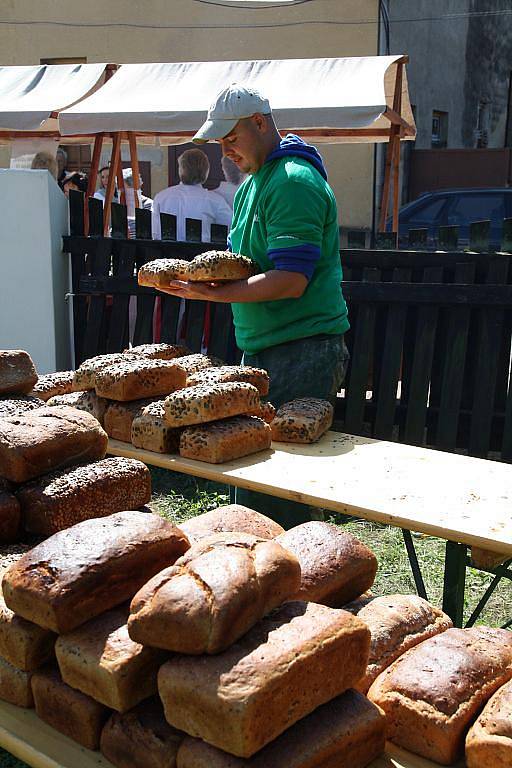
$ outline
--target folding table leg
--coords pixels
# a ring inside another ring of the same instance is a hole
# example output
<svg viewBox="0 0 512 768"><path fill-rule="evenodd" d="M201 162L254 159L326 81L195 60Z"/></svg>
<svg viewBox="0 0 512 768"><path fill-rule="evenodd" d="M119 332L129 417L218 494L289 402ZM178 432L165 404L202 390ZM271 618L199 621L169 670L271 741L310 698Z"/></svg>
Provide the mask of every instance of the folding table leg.
<svg viewBox="0 0 512 768"><path fill-rule="evenodd" d="M446 544L443 600L443 611L448 614L456 627L462 627L463 622L467 550L468 546L447 540Z"/></svg>
<svg viewBox="0 0 512 768"><path fill-rule="evenodd" d="M401 529L408 555L410 565L412 570L418 596L428 600L428 598L417 556L410 530Z"/></svg>

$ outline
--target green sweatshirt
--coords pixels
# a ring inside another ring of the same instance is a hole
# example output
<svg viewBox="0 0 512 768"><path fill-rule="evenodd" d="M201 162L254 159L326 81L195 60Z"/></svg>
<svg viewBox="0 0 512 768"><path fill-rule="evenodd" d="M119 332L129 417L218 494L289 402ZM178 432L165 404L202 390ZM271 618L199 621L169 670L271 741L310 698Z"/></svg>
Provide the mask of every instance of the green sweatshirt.
<svg viewBox="0 0 512 768"><path fill-rule="evenodd" d="M237 345L248 354L255 354L269 347L318 334L343 334L349 327L346 305L340 287L342 276L339 252L339 236L336 200L331 189L320 173L306 160L296 156L288 156L265 163L257 173L249 177L240 187L235 196L233 221L229 239L231 250L246 255L256 262L261 273L276 268L276 253L300 251L302 247L318 254L313 273L302 297L259 302L232 303Z"/></svg>

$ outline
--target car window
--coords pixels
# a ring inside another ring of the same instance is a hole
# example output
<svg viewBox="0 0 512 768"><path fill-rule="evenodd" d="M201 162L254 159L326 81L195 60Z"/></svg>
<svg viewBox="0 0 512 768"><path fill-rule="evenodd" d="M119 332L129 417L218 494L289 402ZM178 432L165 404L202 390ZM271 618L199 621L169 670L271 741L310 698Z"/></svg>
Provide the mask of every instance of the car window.
<svg viewBox="0 0 512 768"><path fill-rule="evenodd" d="M417 228L430 226L438 224L438 220L441 214L443 208L446 201L446 197L442 197L434 200L426 201L423 205L419 204L412 210L404 215L403 220L407 225L407 229Z"/></svg>
<svg viewBox="0 0 512 768"><path fill-rule="evenodd" d="M496 194L477 194L454 198L449 210L446 223L463 226L473 222L484 220L499 221L500 223L505 216L504 196L498 193Z"/></svg>

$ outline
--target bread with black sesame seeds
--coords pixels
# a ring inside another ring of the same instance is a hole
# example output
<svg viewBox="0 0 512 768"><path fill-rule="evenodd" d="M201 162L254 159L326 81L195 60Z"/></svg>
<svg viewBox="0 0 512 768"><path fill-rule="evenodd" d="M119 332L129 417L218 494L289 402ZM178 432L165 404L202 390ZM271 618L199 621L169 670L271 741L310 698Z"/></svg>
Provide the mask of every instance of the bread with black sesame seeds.
<svg viewBox="0 0 512 768"><path fill-rule="evenodd" d="M135 447L159 453L177 453L179 449L179 440L181 431L179 428L171 427L165 422L164 413L163 401L157 401L144 407L133 420L131 430L131 442Z"/></svg>
<svg viewBox="0 0 512 768"><path fill-rule="evenodd" d="M161 343L148 343L132 347L124 351L125 354L138 355L152 359L170 360L190 354L190 351L184 345Z"/></svg>
<svg viewBox="0 0 512 768"><path fill-rule="evenodd" d="M173 360L148 359L140 357L135 357L124 362L113 365L103 369L96 374L96 392L99 396L114 400L127 401L160 396L168 394L185 386L187 373L184 367L179 364L179 359Z"/></svg>
<svg viewBox="0 0 512 768"><path fill-rule="evenodd" d="M260 403L258 391L252 384L241 382L225 382L227 383L207 384L197 385L179 390L169 395L164 402L165 420L169 426L180 427L214 421L245 413L256 409Z"/></svg>
<svg viewBox="0 0 512 768"><path fill-rule="evenodd" d="M187 377L192 375L200 371L204 371L212 369L223 364L221 360L212 356L205 355L201 353L193 353L177 358L177 362L183 367L184 367L187 373Z"/></svg>
<svg viewBox="0 0 512 768"><path fill-rule="evenodd" d="M133 355L129 352L122 353L114 353L96 356L88 359L81 363L73 375L72 390L75 391L94 390L96 379L96 373L109 366L119 363L125 362L130 358L136 359L138 355Z"/></svg>
<svg viewBox="0 0 512 768"><path fill-rule="evenodd" d="M132 599L128 624L130 637L140 643L180 653L195 654L214 654L223 651L242 636L260 619L283 602L297 590L300 583L300 566L294 555L283 548L274 540L265 540L240 532L213 533L192 546L172 567L164 570L148 582Z"/></svg>
<svg viewBox="0 0 512 768"><path fill-rule="evenodd" d="M248 257L228 251L211 250L198 255L188 264L187 281L199 281L214 282L246 279L255 273L255 263Z"/></svg>
<svg viewBox="0 0 512 768"><path fill-rule="evenodd" d="M260 403L259 407L252 412L247 415L253 415L258 417L265 421L266 423L271 424L276 414L276 409L269 401Z"/></svg>
<svg viewBox="0 0 512 768"><path fill-rule="evenodd" d="M0 418L20 415L28 411L32 411L45 405L45 401L39 398L29 395L8 395L0 396Z"/></svg>
<svg viewBox="0 0 512 768"><path fill-rule="evenodd" d="M30 356L26 351L17 349L10 349L8 350L0 350L0 394L28 394L39 379L33 362Z"/></svg>
<svg viewBox="0 0 512 768"><path fill-rule="evenodd" d="M124 402L118 401L110 401L105 412L104 421L104 428L110 438L124 442L131 443L131 432L134 419L142 413L143 408L154 402L158 402L160 398L156 397Z"/></svg>
<svg viewBox="0 0 512 768"><path fill-rule="evenodd" d="M166 287L173 280L188 280L188 270L189 262L179 259L156 259L141 266L138 273L138 284L142 286L157 288Z"/></svg>
<svg viewBox="0 0 512 768"><path fill-rule="evenodd" d="M224 382L246 382L251 384L257 388L260 396L264 396L268 394L269 386L269 378L268 374L265 370L251 366L233 365L223 365L195 373L187 377L187 386L193 386L201 384L212 384Z"/></svg>
<svg viewBox="0 0 512 768"><path fill-rule="evenodd" d="M106 409L108 404L106 399L98 396L93 390L86 390L84 391L75 391L65 394L54 396L48 399L47 406L51 407L58 406L67 406L81 410L89 413L95 417L99 423L103 426Z"/></svg>
<svg viewBox="0 0 512 768"><path fill-rule="evenodd" d="M334 414L334 408L328 401L317 398L303 397L288 402L279 407L271 424L273 441L300 443L305 444L315 442L331 427Z"/></svg>
<svg viewBox="0 0 512 768"><path fill-rule="evenodd" d="M269 449L271 445L271 432L270 425L257 417L243 415L209 423L187 427L183 431L180 437L179 453L183 457L216 464L230 461L265 450Z"/></svg>
<svg viewBox="0 0 512 768"><path fill-rule="evenodd" d="M39 377L31 392L31 394L45 401L49 400L52 396L63 395L72 392L72 385L74 374L73 370L67 371L61 371L44 375Z"/></svg>

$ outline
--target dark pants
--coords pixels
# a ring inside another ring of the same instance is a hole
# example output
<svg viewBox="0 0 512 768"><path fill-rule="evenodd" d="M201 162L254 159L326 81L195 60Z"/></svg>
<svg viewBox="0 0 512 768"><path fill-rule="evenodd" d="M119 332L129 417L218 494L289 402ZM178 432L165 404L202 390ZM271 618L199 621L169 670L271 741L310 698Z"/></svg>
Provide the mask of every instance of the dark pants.
<svg viewBox="0 0 512 768"><path fill-rule="evenodd" d="M298 397L316 397L334 402L344 380L349 358L349 354L342 335L322 335L302 339L268 348L255 355L244 355L241 363L267 370L270 378L270 387L268 400L277 407ZM243 489L231 488L231 500L256 510L278 522L285 528L289 528L312 519L318 519L319 513L310 506Z"/></svg>

